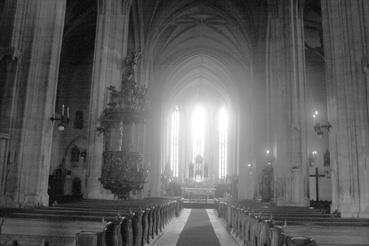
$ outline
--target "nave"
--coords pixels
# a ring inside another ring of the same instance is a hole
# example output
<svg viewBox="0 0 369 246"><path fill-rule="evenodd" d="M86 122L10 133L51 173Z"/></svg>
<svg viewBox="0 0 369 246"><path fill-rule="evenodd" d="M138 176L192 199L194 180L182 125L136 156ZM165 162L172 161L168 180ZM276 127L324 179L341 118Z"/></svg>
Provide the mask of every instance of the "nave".
<svg viewBox="0 0 369 246"><path fill-rule="evenodd" d="M359 0L46 0L0 0L0 246L126 246L159 243L167 237L180 219L176 218L186 205L180 198L198 200L219 199L218 215L240 245L257 246L313 245L368 246L369 210L369 17L369 0ZM230 245L222 242L208 212L192 209L172 244L196 244L194 231L213 244Z"/></svg>

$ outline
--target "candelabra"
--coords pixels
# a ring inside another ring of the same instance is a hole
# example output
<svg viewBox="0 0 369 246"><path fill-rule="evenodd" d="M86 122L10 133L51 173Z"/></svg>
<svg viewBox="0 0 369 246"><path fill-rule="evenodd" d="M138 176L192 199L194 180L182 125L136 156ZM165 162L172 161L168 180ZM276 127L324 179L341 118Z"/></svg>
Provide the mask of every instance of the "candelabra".
<svg viewBox="0 0 369 246"><path fill-rule="evenodd" d="M326 122L317 122L318 117L319 113L317 110L315 110L313 116L314 127L314 131L315 131L317 135L322 135L324 134L323 129L327 129L328 134L332 126L328 121Z"/></svg>
<svg viewBox="0 0 369 246"><path fill-rule="evenodd" d="M266 157L265 155L266 159L266 163L269 165L272 165L273 160L274 162L274 157L272 151L268 149L265 151Z"/></svg>
<svg viewBox="0 0 369 246"><path fill-rule="evenodd" d="M65 106L63 103L62 107L62 111L61 114L56 113L49 119L53 122L52 123L55 121L60 121L57 127L59 131L63 131L65 130L65 126L69 123L69 107L66 107L66 115L65 112Z"/></svg>
<svg viewBox="0 0 369 246"><path fill-rule="evenodd" d="M318 152L315 150L311 152L308 157L310 167L311 166L313 166L317 160L317 156Z"/></svg>

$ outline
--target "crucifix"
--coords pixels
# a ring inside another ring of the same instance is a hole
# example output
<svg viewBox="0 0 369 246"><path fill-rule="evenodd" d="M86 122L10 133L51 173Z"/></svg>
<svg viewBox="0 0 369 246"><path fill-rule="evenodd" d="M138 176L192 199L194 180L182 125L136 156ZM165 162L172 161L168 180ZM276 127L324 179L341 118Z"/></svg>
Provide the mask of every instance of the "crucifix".
<svg viewBox="0 0 369 246"><path fill-rule="evenodd" d="M311 174L308 176L313 177L315 177L316 191L316 201L319 201L319 178L321 177L325 177L325 175L323 174L319 174L318 169L319 168L315 168L315 174Z"/></svg>

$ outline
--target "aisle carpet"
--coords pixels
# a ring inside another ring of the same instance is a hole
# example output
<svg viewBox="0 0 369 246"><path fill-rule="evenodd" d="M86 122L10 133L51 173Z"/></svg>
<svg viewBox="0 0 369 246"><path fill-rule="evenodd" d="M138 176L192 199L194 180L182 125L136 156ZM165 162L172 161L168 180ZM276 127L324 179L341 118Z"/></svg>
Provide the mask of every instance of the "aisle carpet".
<svg viewBox="0 0 369 246"><path fill-rule="evenodd" d="M205 209L192 209L186 224L183 230L178 239L177 246L198 246L202 245L204 246L208 245L213 246L221 246L215 233L207 213Z"/></svg>

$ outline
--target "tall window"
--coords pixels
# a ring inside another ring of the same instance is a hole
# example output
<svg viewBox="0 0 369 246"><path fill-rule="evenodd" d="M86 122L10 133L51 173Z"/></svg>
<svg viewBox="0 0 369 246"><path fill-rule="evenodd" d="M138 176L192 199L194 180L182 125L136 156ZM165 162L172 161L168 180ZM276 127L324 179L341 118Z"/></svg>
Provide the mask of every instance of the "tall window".
<svg viewBox="0 0 369 246"><path fill-rule="evenodd" d="M170 139L170 165L172 173L174 177L178 177L178 168L179 148L179 108L176 106L174 110L171 115Z"/></svg>
<svg viewBox="0 0 369 246"><path fill-rule="evenodd" d="M194 110L192 118L192 129L193 149L193 159L194 163L195 161L196 156L201 155L199 156L204 157L204 152L205 134L206 114L205 109L200 105L198 105Z"/></svg>
<svg viewBox="0 0 369 246"><path fill-rule="evenodd" d="M219 112L218 127L219 125L219 178L221 179L226 177L227 175L227 155L228 129L228 115L226 110L225 107L222 107Z"/></svg>

